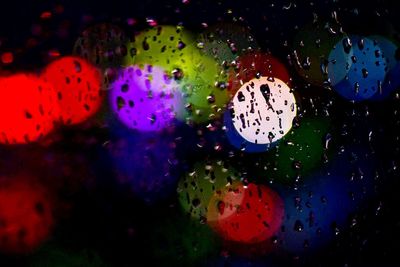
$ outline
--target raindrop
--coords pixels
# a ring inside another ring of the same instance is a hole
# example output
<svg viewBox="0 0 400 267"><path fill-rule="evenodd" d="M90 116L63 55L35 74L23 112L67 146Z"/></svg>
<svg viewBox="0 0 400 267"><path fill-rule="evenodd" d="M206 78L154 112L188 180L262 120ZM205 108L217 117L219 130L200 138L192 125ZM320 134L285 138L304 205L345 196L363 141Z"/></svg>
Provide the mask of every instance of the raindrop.
<svg viewBox="0 0 400 267"><path fill-rule="evenodd" d="M32 119L32 116L30 112L26 111L25 112L25 117L28 119Z"/></svg>
<svg viewBox="0 0 400 267"><path fill-rule="evenodd" d="M362 71L363 78L367 78L368 77L368 73L367 69L363 68Z"/></svg>
<svg viewBox="0 0 400 267"><path fill-rule="evenodd" d="M239 90L238 95L237 97L239 102L244 102L245 101L245 97L243 93L243 92L240 91Z"/></svg>
<svg viewBox="0 0 400 267"><path fill-rule="evenodd" d="M126 103L124 98L120 96L118 96L116 100L117 102L118 111L122 109L125 105Z"/></svg>
<svg viewBox="0 0 400 267"><path fill-rule="evenodd" d="M181 50L186 47L186 44L184 42L180 41L179 40L177 48L180 50Z"/></svg>
<svg viewBox="0 0 400 267"><path fill-rule="evenodd" d="M145 51L149 50L150 47L148 41L147 43L147 39L145 38L142 43L142 46Z"/></svg>
<svg viewBox="0 0 400 267"><path fill-rule="evenodd" d="M193 207L198 208L201 203L200 199L196 198L192 200L192 203Z"/></svg>
<svg viewBox="0 0 400 267"><path fill-rule="evenodd" d="M265 99L266 102L269 102L270 98L270 89L268 85L269 84L264 84L260 86L260 90L262 94Z"/></svg>
<svg viewBox="0 0 400 267"><path fill-rule="evenodd" d="M78 61L74 60L73 63L74 63L74 67L77 73L80 73L82 71L82 67L80 63Z"/></svg>
<svg viewBox="0 0 400 267"><path fill-rule="evenodd" d="M351 50L352 46L351 40L349 38L345 38L343 41L343 45L344 51L346 54L349 54Z"/></svg>
<svg viewBox="0 0 400 267"><path fill-rule="evenodd" d="M207 99L208 103L213 104L211 103L215 103L216 100L214 95L212 94L208 96L207 95Z"/></svg>
<svg viewBox="0 0 400 267"><path fill-rule="evenodd" d="M363 50L365 45L364 39L362 37L358 42L358 48L361 50Z"/></svg>
<svg viewBox="0 0 400 267"><path fill-rule="evenodd" d="M127 84L123 84L121 87L121 92L125 92L123 93L128 92L129 88L129 85Z"/></svg>
<svg viewBox="0 0 400 267"><path fill-rule="evenodd" d="M137 52L137 49L135 48L131 48L130 51L130 56L132 57L136 56Z"/></svg>
<svg viewBox="0 0 400 267"><path fill-rule="evenodd" d="M329 143L330 143L332 139L332 135L329 133L328 132L325 136L325 149L328 149L329 147Z"/></svg>
<svg viewBox="0 0 400 267"><path fill-rule="evenodd" d="M360 86L358 82L355 82L354 86L354 90L356 94L358 94Z"/></svg>
<svg viewBox="0 0 400 267"><path fill-rule="evenodd" d="M309 70L311 66L311 62L310 57L306 57L303 62L302 65L303 69L308 70Z"/></svg>
<svg viewBox="0 0 400 267"><path fill-rule="evenodd" d="M301 162L301 161L300 161L297 160L293 161L292 167L296 170L300 170L302 165Z"/></svg>
<svg viewBox="0 0 400 267"><path fill-rule="evenodd" d="M184 75L182 70L178 68L176 68L172 71L172 75L175 80L180 80L182 79Z"/></svg>
<svg viewBox="0 0 400 267"><path fill-rule="evenodd" d="M304 230L304 226L302 222L300 220L296 220L294 226L294 230L298 232L302 232Z"/></svg>

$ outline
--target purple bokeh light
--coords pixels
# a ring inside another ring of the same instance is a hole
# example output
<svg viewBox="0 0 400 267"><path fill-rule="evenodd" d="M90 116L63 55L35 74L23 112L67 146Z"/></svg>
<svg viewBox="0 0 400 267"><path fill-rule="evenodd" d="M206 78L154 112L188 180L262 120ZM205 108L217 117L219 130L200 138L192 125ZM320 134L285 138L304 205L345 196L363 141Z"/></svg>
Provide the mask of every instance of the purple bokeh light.
<svg viewBox="0 0 400 267"><path fill-rule="evenodd" d="M168 75L162 68L156 66L146 65L142 68L135 66L130 66L122 70L115 82L111 85L110 99L112 110L123 124L129 128L141 131L159 131L173 124L175 118L181 116L185 110L184 105L183 96L176 81Z"/></svg>

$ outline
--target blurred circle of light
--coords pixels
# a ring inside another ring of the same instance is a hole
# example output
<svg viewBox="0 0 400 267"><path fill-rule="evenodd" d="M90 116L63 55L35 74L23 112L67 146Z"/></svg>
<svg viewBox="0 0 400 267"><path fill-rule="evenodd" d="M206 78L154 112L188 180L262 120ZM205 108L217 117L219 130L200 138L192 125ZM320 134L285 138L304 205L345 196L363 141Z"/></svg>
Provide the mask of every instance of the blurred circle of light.
<svg viewBox="0 0 400 267"><path fill-rule="evenodd" d="M14 56L12 52L5 52L1 54L1 60L3 64L11 64L14 60Z"/></svg>
<svg viewBox="0 0 400 267"><path fill-rule="evenodd" d="M0 251L7 253L15 254L28 253L34 250L49 238L50 233L54 223L54 219L52 213L52 202L48 193L42 186L28 183L23 179L15 179L11 180L2 180L2 185L0 189L0 215L1 221L0 234L2 237L0 241Z"/></svg>
<svg viewBox="0 0 400 267"><path fill-rule="evenodd" d="M207 222L223 239L245 244L253 244L262 242L276 234L281 226L284 215L284 205L282 200L278 194L267 186L261 185L257 185L252 183L245 185L237 182L230 186L222 189L216 192L210 201L207 216Z"/></svg>
<svg viewBox="0 0 400 267"><path fill-rule="evenodd" d="M285 66L277 59L270 54L260 52L256 51L257 52L249 52L242 55L237 58L236 63L236 69L232 69L229 73L229 91L232 96L238 91L243 84L253 79L261 76L271 78L278 78L290 86L290 77L288 72Z"/></svg>
<svg viewBox="0 0 400 267"><path fill-rule="evenodd" d="M41 76L44 80L52 84L57 93L57 102L60 108L60 120L67 125L72 125L82 123L97 112L102 104L103 96L101 89L101 74L96 68L85 60L74 56L67 56L58 59L49 64L44 70Z"/></svg>
<svg viewBox="0 0 400 267"><path fill-rule="evenodd" d="M351 36L339 42L329 56L328 75L336 92L346 99L354 101L360 101L368 99L378 92L378 89L384 81L385 77L385 70L387 63L380 48L370 39L358 36Z"/></svg>
<svg viewBox="0 0 400 267"><path fill-rule="evenodd" d="M290 88L282 81L276 78L260 77L262 78L252 80L244 84L236 93L232 101L232 105L229 109L233 126L236 133L232 132L229 126L229 119L226 126L229 140L236 139L234 135L239 136L251 145L254 145L248 151L258 152L270 147L288 133L292 126L293 119L295 118L297 111L296 100ZM240 142L234 142L235 147ZM259 145L260 151L256 151Z"/></svg>
<svg viewBox="0 0 400 267"><path fill-rule="evenodd" d="M0 143L11 144L24 144L36 141L50 133L54 128L53 122L59 115L59 110L57 104L57 97L52 85L31 74L21 74L23 73L0 78L0 88L2 96L0 100Z"/></svg>
<svg viewBox="0 0 400 267"><path fill-rule="evenodd" d="M185 174L180 180L178 187L178 195L180 204L184 211L190 214L192 218L198 219L202 219L206 218L208 205L211 198L216 191L220 190L226 186L232 185L232 183L238 179L236 171L222 161L214 160L198 162L194 165L193 171L191 171Z"/></svg>
<svg viewBox="0 0 400 267"><path fill-rule="evenodd" d="M377 43L378 46L381 50L384 57L387 61L386 72L386 76L381 88L378 88L378 91L371 98L371 100L383 100L390 96L392 92L400 87L400 75L399 77L400 69L400 62L398 56L396 56L399 47L396 42L382 36L376 35L367 37Z"/></svg>
<svg viewBox="0 0 400 267"><path fill-rule="evenodd" d="M176 81L167 75L163 68L156 66L146 65L142 68L135 66L129 66L122 70L117 80L112 84L112 88L110 92L110 99L112 110L120 121L129 128L136 129L140 131L159 131L171 125L176 117L182 117L185 111L183 96L179 89Z"/></svg>

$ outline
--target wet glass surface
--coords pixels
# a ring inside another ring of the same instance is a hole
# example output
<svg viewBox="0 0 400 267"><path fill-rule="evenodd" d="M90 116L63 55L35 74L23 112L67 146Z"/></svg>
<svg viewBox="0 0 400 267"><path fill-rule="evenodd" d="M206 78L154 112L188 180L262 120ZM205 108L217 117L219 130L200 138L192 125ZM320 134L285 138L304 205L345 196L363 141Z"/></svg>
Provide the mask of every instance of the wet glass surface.
<svg viewBox="0 0 400 267"><path fill-rule="evenodd" d="M77 266L301 266L382 267L400 266L397 253L400 228L399 206L400 41L399 4L391 1L258 1L164 0L122 1L59 1L18 1L3 3L0 26L0 266Z"/></svg>

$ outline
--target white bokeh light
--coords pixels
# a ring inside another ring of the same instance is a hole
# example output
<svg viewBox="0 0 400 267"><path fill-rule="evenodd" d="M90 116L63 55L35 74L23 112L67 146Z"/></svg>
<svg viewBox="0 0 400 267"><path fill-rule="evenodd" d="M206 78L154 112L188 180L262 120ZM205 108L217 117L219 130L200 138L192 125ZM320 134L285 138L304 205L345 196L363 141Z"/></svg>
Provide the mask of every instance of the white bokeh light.
<svg viewBox="0 0 400 267"><path fill-rule="evenodd" d="M265 77L261 77L258 79L254 79L244 84L236 93L232 101L233 105L233 115L232 119L235 129L243 138L249 142L257 144L267 144L275 142L282 138L291 129L293 120L297 114L296 101L294 95L287 84L277 78L273 79Z"/></svg>

